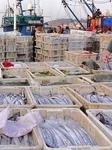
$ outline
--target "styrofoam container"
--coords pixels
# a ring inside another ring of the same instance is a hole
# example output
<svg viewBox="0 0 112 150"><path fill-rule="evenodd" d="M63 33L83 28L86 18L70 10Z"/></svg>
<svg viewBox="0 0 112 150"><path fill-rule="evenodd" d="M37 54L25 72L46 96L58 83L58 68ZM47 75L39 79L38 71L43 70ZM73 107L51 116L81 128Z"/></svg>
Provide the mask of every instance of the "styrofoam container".
<svg viewBox="0 0 112 150"><path fill-rule="evenodd" d="M36 128L33 128L31 132L33 140L35 146L31 146L19 145L10 145L12 144L8 145L0 145L0 150L41 150L42 146L42 141L40 140L36 130ZM9 116L10 117L12 117L12 115L18 112L20 112L20 116L24 116L26 114L30 112L30 110L29 109L21 108L16 109L18 108L11 108L11 110ZM0 109L1 112L3 109Z"/></svg>
<svg viewBox="0 0 112 150"><path fill-rule="evenodd" d="M40 108L65 108L63 107L70 108L80 108L82 105L73 95L68 92L66 88L52 87L30 87L28 88L29 94L30 94L35 105L35 107ZM44 105L45 104L41 105L37 104L37 103L33 95L34 94L38 94L43 96L51 94L53 95L54 94L63 94L69 97L73 103L73 105L57 105L59 104L55 105L51 105L53 104L49 105L48 104Z"/></svg>
<svg viewBox="0 0 112 150"><path fill-rule="evenodd" d="M112 110L110 109L106 110L104 109L90 109L86 110L86 111L88 115L88 116L92 121L105 135L112 141L112 130L111 130L108 128L103 124L96 118L96 114L101 113L102 113L108 117L112 120Z"/></svg>
<svg viewBox="0 0 112 150"><path fill-rule="evenodd" d="M103 134L104 133L100 131L97 126L96 127L93 123L81 110L77 109L73 108L75 109L70 109L62 108L64 109L60 108L62 109L33 109L30 111L36 112L34 111L39 111L40 114L44 120L49 119L50 117L66 119L68 118L68 119L70 118L79 122L84 129L89 132L96 141L98 144L98 146L76 146L68 147L70 146L58 148L51 148L46 145L40 130L37 126L37 132L39 136L42 140L43 144L43 149L46 150L53 150L51 149L59 150L57 149L62 150L84 150L88 149L93 150L91 149L98 148L112 146L112 142Z"/></svg>
<svg viewBox="0 0 112 150"><path fill-rule="evenodd" d="M88 94L92 92L95 92L100 95L101 93L101 95L103 94L112 96L112 90L107 88L106 86L100 85L72 85L69 87L67 87L67 90L75 97L81 102L85 109L110 109L112 108L112 104L111 102L109 103L93 103L88 101L80 95L84 94Z"/></svg>

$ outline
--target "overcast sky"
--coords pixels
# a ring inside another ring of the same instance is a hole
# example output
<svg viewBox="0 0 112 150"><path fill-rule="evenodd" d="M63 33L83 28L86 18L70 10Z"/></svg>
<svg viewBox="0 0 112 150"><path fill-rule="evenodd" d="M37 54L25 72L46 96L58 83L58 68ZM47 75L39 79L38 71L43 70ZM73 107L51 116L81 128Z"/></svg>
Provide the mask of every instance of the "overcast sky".
<svg viewBox="0 0 112 150"><path fill-rule="evenodd" d="M62 18L67 18L68 16L64 9L64 8L61 2L62 0L35 0L36 4L37 3L40 1L40 10L44 9L43 10L43 14L45 17L45 21L50 20ZM71 6L74 11L77 17L80 18L86 18L87 15L85 10L84 9L80 4L75 2L77 0L74 0L74 4L72 3L74 6L69 5ZM105 9L110 9L108 10L112 12L112 2L110 3L100 4L100 5L96 3L97 4L95 4L97 8L100 8L103 13ZM7 0L0 0L0 12L3 12L4 12L6 4L7 6ZM31 3L33 4L34 0L23 0L23 8L26 9L28 4ZM9 0L11 6L13 6L14 0ZM103 2L101 1L105 2L110 0L96 0L94 1L101 2L99 1ZM3 14L1 13L0 14L0 19ZM89 9L86 9L89 14L91 15L88 10Z"/></svg>

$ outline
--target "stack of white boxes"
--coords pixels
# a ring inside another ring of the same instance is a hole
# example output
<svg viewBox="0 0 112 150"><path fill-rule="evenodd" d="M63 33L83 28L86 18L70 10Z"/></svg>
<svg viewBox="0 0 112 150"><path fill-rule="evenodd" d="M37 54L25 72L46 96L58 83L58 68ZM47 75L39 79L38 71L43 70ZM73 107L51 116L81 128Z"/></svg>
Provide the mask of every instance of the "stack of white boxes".
<svg viewBox="0 0 112 150"><path fill-rule="evenodd" d="M5 39L4 38L0 38L0 62L4 61L5 55Z"/></svg>
<svg viewBox="0 0 112 150"><path fill-rule="evenodd" d="M17 36L16 39L16 45L17 49L16 47L17 51L17 61L23 61L23 62L27 61L31 61L33 56L33 50L32 37L30 36Z"/></svg>
<svg viewBox="0 0 112 150"><path fill-rule="evenodd" d="M68 48L68 36L64 35L54 34L50 34L51 33L47 34L40 34L42 35L37 34L36 37L36 49L37 47L36 54L36 60L39 61L63 61L65 58L65 52Z"/></svg>
<svg viewBox="0 0 112 150"><path fill-rule="evenodd" d="M5 50L5 59L6 59L11 62L15 62L17 58L16 44L16 40L14 36L10 36L12 37L6 37L5 42L5 47L6 45Z"/></svg>
<svg viewBox="0 0 112 150"><path fill-rule="evenodd" d="M100 47L100 40L97 36L96 38L96 34L93 32L87 31L75 30L71 30L71 32L70 36L68 40L69 41L68 44L68 51L77 51L75 52L80 51L88 51L95 52L99 53Z"/></svg>

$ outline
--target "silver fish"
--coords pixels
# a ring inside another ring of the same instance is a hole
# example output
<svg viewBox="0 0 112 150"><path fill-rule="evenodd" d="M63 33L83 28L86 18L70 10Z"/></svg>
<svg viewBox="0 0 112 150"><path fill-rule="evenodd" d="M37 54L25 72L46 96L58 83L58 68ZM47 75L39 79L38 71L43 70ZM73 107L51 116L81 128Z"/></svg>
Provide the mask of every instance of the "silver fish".
<svg viewBox="0 0 112 150"><path fill-rule="evenodd" d="M106 60L104 68L104 70L111 70L111 68L109 64L108 60Z"/></svg>

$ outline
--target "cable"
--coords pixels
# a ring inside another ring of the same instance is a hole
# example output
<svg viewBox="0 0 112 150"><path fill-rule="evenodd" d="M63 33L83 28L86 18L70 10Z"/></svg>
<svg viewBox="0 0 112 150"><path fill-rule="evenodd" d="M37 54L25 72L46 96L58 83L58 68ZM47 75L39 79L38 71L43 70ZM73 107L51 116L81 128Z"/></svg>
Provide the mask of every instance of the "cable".
<svg viewBox="0 0 112 150"><path fill-rule="evenodd" d="M58 9L57 20L61 9L62 3L60 5L59 11Z"/></svg>

